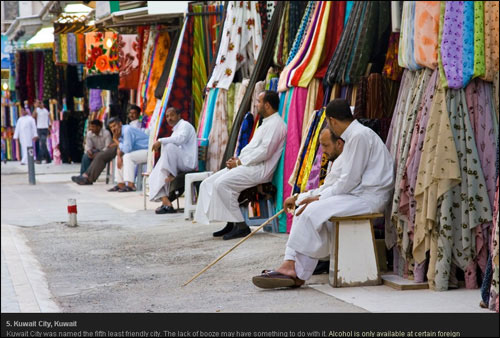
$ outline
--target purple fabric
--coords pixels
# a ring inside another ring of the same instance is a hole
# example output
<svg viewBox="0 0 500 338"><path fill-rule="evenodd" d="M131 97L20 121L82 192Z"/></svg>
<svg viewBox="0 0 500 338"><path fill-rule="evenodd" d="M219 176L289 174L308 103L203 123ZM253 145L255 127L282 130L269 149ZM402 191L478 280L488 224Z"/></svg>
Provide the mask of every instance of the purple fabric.
<svg viewBox="0 0 500 338"><path fill-rule="evenodd" d="M97 111L101 109L102 107L101 90L99 89L90 89L89 98L89 106L90 112Z"/></svg>
<svg viewBox="0 0 500 338"><path fill-rule="evenodd" d="M456 89L462 88L463 84L463 63L462 59L463 47L463 33L464 11L464 1L446 1L443 30L441 49L442 61L445 74L449 87Z"/></svg>
<svg viewBox="0 0 500 338"><path fill-rule="evenodd" d="M304 117L304 113L308 90L306 88L296 87L294 90L288 116L287 128L288 126L286 143L284 168L283 183L284 191L283 195L286 200L291 194L292 188L288 183L289 178L293 172L300 147L301 141L302 126ZM289 232L292 224L292 216L287 213L287 232Z"/></svg>
<svg viewBox="0 0 500 338"><path fill-rule="evenodd" d="M305 189L310 190L315 189L319 187L319 183L321 168L322 157L323 151L321 145L319 145L317 153L310 174L308 182Z"/></svg>
<svg viewBox="0 0 500 338"><path fill-rule="evenodd" d="M316 10L315 11L315 16L311 23L310 28L308 32L307 39L304 43L305 43L305 46L310 46L318 20L320 11L320 6L317 6ZM299 66L302 61L307 53L309 49L310 48L304 48L298 58L294 58L294 63L293 67L290 68L290 70L287 75L287 79L286 84L288 85L293 68L294 69Z"/></svg>

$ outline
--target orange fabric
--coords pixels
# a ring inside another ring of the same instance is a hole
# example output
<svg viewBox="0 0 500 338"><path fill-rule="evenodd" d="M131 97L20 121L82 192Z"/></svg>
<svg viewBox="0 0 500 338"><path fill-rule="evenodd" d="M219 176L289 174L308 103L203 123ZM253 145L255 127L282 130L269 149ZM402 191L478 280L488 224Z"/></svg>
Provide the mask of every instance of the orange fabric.
<svg viewBox="0 0 500 338"><path fill-rule="evenodd" d="M439 27L440 3L435 1L416 1L415 14L414 51L414 56L417 64L433 69L437 68L438 60L438 37Z"/></svg>
<svg viewBox="0 0 500 338"><path fill-rule="evenodd" d="M158 83L163 71L164 65L166 61L171 42L168 32L164 32L159 34L155 53L153 57L154 59L153 66L151 70L146 97L147 104L145 110L144 110L147 115L151 115L155 108L157 99L156 99L154 94Z"/></svg>

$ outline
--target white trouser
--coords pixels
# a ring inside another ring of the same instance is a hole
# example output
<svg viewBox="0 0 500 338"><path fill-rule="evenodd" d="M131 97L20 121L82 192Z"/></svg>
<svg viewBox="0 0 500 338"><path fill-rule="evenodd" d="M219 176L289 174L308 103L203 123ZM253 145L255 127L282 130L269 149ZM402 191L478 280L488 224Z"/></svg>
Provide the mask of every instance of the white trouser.
<svg viewBox="0 0 500 338"><path fill-rule="evenodd" d="M357 215L374 213L384 211L376 208L368 203L365 199L351 195L337 195L321 200L316 201L309 204L301 215L294 217L285 253L285 260L291 260L295 261L295 267L298 279L306 280L310 278L314 270L319 259L329 255L329 248L333 224L327 220L334 216L340 217Z"/></svg>
<svg viewBox="0 0 500 338"><path fill-rule="evenodd" d="M23 164L27 164L28 151L27 150L28 146L31 146L31 143L23 144L25 143L20 142L21 154L21 163Z"/></svg>
<svg viewBox="0 0 500 338"><path fill-rule="evenodd" d="M146 163L147 159L148 149L142 149L144 150L139 150L127 153L123 156L123 162L122 169L118 169L115 164L115 178L117 183L131 182L131 183L135 182L135 169L137 164L142 163ZM114 162L117 164L117 161Z"/></svg>
<svg viewBox="0 0 500 338"><path fill-rule="evenodd" d="M239 194L246 189L265 182L266 178L262 176L262 168L249 167L245 166L239 166L230 170L226 168L203 180L201 184L194 218L196 222L208 225L211 221L238 222L243 222L244 219L240 210L238 200Z"/></svg>
<svg viewBox="0 0 500 338"><path fill-rule="evenodd" d="M176 176L181 172L186 172L194 170L196 168L190 168L185 165L183 160L185 155L180 147L170 143L162 146L160 158L151 172L148 182L149 186L149 195L151 201L155 201L165 196L168 196L170 183L165 183L165 180L169 175Z"/></svg>

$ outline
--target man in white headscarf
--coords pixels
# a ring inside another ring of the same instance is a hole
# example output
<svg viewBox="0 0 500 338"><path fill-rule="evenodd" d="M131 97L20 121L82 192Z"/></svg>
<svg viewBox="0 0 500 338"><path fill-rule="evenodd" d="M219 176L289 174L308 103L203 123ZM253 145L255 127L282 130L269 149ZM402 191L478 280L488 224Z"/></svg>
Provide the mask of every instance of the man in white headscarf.
<svg viewBox="0 0 500 338"><path fill-rule="evenodd" d="M21 149L21 157L22 155L21 164L23 165L27 164L28 155L27 150L28 146L32 146L33 142L37 140L38 138L37 130L35 120L32 116L28 115L26 110L20 106L21 117L17 120L16 125L15 132L13 138L19 140Z"/></svg>
<svg viewBox="0 0 500 338"><path fill-rule="evenodd" d="M327 121L330 129L346 142L341 157L341 169L335 182L321 191L319 196L313 200L303 201L298 204L303 204L294 217L289 239L286 246L284 261L276 271L270 270L264 270L261 275L253 277L252 281L257 286L262 288L295 287L303 285L312 275L319 259L329 255L329 234L332 230L333 224L327 220L334 216L340 217L383 212L390 198L394 183L394 172L392 158L385 145L377 134L354 119L347 101L343 99L335 99L329 103L326 109Z"/></svg>
<svg viewBox="0 0 500 338"><path fill-rule="evenodd" d="M287 128L282 118L277 112L279 108L279 95L273 91L264 91L258 95L258 112L263 118L262 125L258 128L250 142L242 150L238 158L234 157L225 162L227 167L203 181L201 185L194 220L200 223L208 224L212 221L219 221L228 222L225 228L214 233L214 237L223 236L224 240L243 237L250 233L250 229L246 224L239 207L238 196L243 190L272 180L273 174L281 155L286 135Z"/></svg>
<svg viewBox="0 0 500 338"><path fill-rule="evenodd" d="M150 201L156 201L161 199L162 205L155 210L156 214L174 213L176 212L172 205L171 201L168 199L170 184L179 173L196 170L197 166L198 153L197 138L194 127L188 122L182 119L180 113L175 108L171 107L166 110L166 121L174 129L171 137L161 138L153 144L153 151L158 151L161 147L161 156L152 171L149 177Z"/></svg>

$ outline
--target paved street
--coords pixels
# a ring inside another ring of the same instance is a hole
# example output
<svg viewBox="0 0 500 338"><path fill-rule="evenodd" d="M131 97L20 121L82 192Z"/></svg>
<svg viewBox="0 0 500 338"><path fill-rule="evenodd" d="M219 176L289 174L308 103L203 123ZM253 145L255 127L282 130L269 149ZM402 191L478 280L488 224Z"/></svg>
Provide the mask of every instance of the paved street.
<svg viewBox="0 0 500 338"><path fill-rule="evenodd" d="M104 174L93 186L78 186L70 181L70 176L79 172L79 165L37 165L37 185L28 185L27 168L13 162L1 165L1 225L2 235L1 268L2 312L448 312L490 312L479 308L480 291L462 289L445 292L421 291L397 291L386 286L332 289L327 282L327 275L315 276L303 288L286 290L260 290L251 283L251 277L264 269L277 267L283 258L285 245L288 235L259 232L186 287L180 286L209 263L237 242L212 238L211 233L223 227L222 223L206 226L184 220L183 214L155 215L153 210L159 205L148 202L147 210L143 210L143 197L140 192L126 193L110 193L105 190L112 186L104 184ZM78 207L78 227L67 227L67 198L76 198Z"/></svg>

